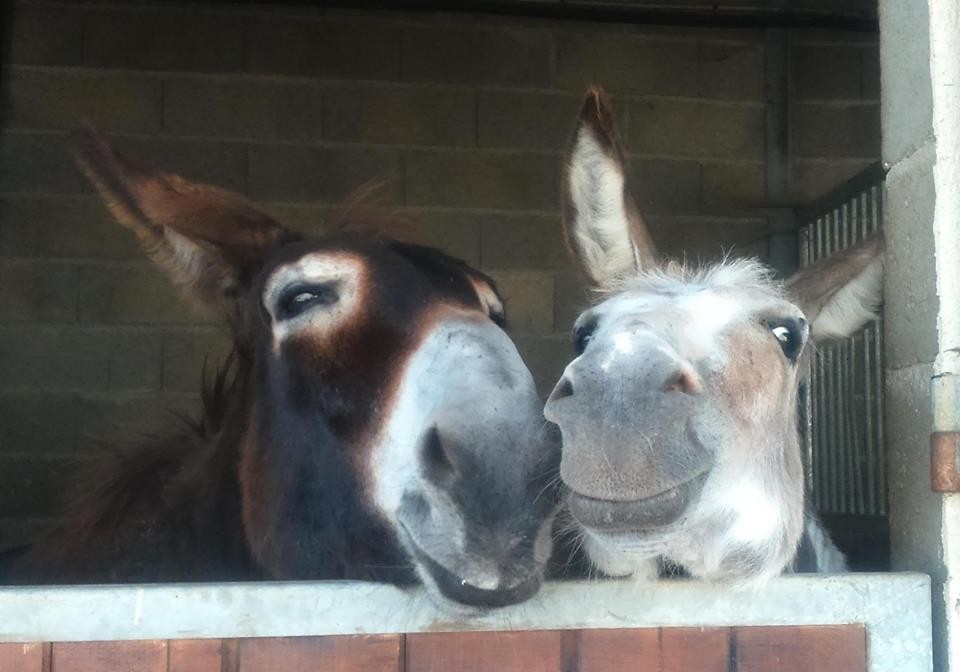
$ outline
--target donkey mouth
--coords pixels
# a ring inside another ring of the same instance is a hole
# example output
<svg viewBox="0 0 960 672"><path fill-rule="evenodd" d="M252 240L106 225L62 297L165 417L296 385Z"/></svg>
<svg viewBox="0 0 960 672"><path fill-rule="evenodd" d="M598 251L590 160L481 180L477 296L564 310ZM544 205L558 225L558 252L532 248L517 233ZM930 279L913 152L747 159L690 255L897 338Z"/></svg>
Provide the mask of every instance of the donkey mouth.
<svg viewBox="0 0 960 672"><path fill-rule="evenodd" d="M608 532L622 532L644 530L664 527L677 521L699 495L710 471L705 471L695 477L668 490L649 497L630 501L618 501L595 498L570 491L567 501L570 513L581 526L594 530Z"/></svg>
<svg viewBox="0 0 960 672"><path fill-rule="evenodd" d="M443 597L459 604L480 609L490 609L504 607L525 601L538 592L541 584L541 575L535 572L507 587L492 589L487 589L474 586L435 560L414 541L413 536L401 522L400 527L416 560L426 571L437 589Z"/></svg>

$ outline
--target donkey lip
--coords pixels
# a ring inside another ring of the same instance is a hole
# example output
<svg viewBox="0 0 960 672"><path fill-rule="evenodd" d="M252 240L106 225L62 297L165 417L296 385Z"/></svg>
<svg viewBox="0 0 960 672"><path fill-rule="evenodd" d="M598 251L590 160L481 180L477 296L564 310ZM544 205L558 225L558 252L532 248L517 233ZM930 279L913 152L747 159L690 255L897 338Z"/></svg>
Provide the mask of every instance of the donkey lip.
<svg viewBox="0 0 960 672"><path fill-rule="evenodd" d="M663 527L675 522L679 519L689 505L699 494L707 478L709 471L705 471L693 478L670 489L652 496L636 500L626 501L618 501L594 498L571 491L568 496L568 508L573 516L583 527L605 532L632 531Z"/></svg>
<svg viewBox="0 0 960 672"><path fill-rule="evenodd" d="M488 590L471 585L435 560L419 546L406 526L401 522L399 526L405 537L408 545L416 559L426 570L444 597L459 604L482 609L490 609L504 607L525 601L538 592L542 579L537 572L509 588Z"/></svg>

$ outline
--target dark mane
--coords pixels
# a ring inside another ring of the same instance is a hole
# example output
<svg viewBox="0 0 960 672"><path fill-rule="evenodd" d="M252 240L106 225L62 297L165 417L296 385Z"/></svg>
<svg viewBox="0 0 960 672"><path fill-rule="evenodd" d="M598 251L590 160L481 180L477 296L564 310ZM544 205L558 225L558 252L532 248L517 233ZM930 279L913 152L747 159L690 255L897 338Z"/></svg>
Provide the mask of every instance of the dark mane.
<svg viewBox="0 0 960 672"><path fill-rule="evenodd" d="M236 487L231 467L236 461L236 443L224 439L228 418L247 377L237 352L233 351L210 378L204 370L201 392L201 413L195 417L172 412L181 428L163 436L147 436L120 446L104 446L92 456L77 463L78 476L64 498L65 515L25 553L13 575L14 582L27 582L34 576L68 581L138 579L192 578L180 572L180 563L157 566L150 561L171 555L165 545L177 535L171 527L186 525L193 531L193 542L201 541L207 528L235 519L236 549L240 549L239 511L218 510L226 499L218 495ZM233 559L212 557L210 579L221 575L221 562L246 568L250 561L242 551ZM228 525L208 537L223 537ZM128 550L140 546L142 553L130 555ZM64 568L70 568L67 575L59 576Z"/></svg>

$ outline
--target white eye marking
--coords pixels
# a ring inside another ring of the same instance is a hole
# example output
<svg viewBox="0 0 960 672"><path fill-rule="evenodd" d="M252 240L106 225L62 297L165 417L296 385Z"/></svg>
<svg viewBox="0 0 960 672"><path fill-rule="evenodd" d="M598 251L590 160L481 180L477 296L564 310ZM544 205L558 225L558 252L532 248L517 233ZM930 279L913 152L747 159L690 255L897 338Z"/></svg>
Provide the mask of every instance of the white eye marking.
<svg viewBox="0 0 960 672"><path fill-rule="evenodd" d="M276 269L266 283L262 302L272 318L275 347L290 334L309 328L313 334L319 330L330 331L356 312L362 304L362 295L366 286L364 260L356 255L344 252L315 252Z"/></svg>

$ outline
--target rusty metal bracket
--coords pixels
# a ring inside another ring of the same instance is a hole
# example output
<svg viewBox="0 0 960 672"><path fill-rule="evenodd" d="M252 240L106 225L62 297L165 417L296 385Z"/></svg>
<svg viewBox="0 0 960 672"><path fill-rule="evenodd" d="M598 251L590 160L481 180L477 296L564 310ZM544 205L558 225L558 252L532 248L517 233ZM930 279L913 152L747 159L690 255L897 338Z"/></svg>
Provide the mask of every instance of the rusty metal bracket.
<svg viewBox="0 0 960 672"><path fill-rule="evenodd" d="M944 431L931 433L931 489L935 492L960 492L960 431Z"/></svg>

